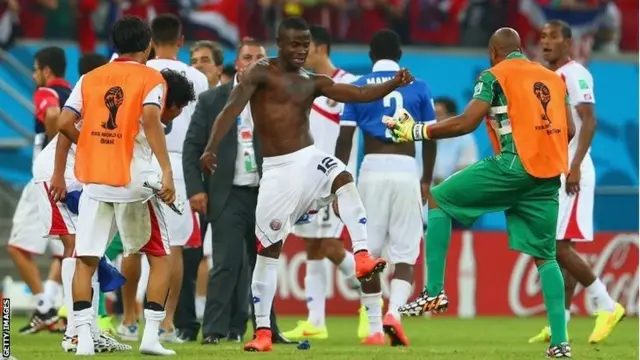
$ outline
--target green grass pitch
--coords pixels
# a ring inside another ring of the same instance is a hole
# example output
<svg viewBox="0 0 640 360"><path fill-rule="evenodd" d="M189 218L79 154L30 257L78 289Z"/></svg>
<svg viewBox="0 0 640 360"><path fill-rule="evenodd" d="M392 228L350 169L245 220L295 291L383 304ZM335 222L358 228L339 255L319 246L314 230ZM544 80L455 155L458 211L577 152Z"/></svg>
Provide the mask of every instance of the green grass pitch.
<svg viewBox="0 0 640 360"><path fill-rule="evenodd" d="M418 318L404 319L403 324L411 342L409 348L375 347L363 347L356 336L357 318L341 317L328 318L329 340L312 340L310 350L297 350L295 345L277 345L271 353L249 353L242 351L241 344L202 345L194 343L167 345L178 353L172 359L231 359L238 360L255 358L266 359L360 360L387 359L396 360L396 356L408 359L453 360L524 360L545 358L546 344L528 344L527 340L545 325L545 319L541 317L523 319L517 318L482 318L467 320L452 318ZM635 360L639 359L638 346L638 318L631 317L621 322L610 337L599 345L588 345L587 340L594 323L592 318L572 318L569 328L574 358L584 360ZM16 330L27 321L23 318L13 318L11 342L12 355L19 360L33 360L44 359L53 360L74 358L73 354L63 352L60 347L61 336L42 332L38 334L21 336ZM95 354L98 358L135 359L144 357L137 352L136 344L130 344L135 347L132 353ZM279 321L282 329L288 329L295 325L296 318L283 318Z"/></svg>

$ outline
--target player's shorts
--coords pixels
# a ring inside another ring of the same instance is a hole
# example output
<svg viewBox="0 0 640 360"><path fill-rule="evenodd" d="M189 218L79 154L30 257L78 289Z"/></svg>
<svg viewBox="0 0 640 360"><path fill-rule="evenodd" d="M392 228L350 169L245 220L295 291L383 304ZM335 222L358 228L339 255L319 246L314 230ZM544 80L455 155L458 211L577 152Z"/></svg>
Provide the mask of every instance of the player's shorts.
<svg viewBox="0 0 640 360"><path fill-rule="evenodd" d="M60 240L50 239L43 237L44 228L41 221L35 218L38 216L38 195L36 185L31 180L24 188L15 210L11 232L8 245L32 254L41 255L45 253L48 247L54 257L62 257L64 253L64 246Z"/></svg>
<svg viewBox="0 0 640 360"><path fill-rule="evenodd" d="M336 214L331 205L327 205L319 210L315 216L310 217L309 221L303 223L295 224L293 230L294 235L302 238L313 239L340 239L344 238L345 226Z"/></svg>
<svg viewBox="0 0 640 360"><path fill-rule="evenodd" d="M92 198L85 193L80 200L76 239L76 256L103 257L117 230L121 238L125 257L134 253L143 253L154 256L163 256L169 254L169 238L165 214L162 207L157 199L152 198L145 202L114 203L101 201Z"/></svg>
<svg viewBox="0 0 640 360"><path fill-rule="evenodd" d="M594 232L593 220L595 188L595 169L591 158L588 154L582 162L581 167L580 192L575 195L570 195L566 193L565 182L565 176L561 176L561 186L559 192L559 210L556 236L558 240L568 239L573 241L588 242L593 240Z"/></svg>
<svg viewBox="0 0 640 360"><path fill-rule="evenodd" d="M210 257L212 254L212 227L210 223L207 223L204 237L202 241L203 243L203 256L206 257Z"/></svg>
<svg viewBox="0 0 640 360"><path fill-rule="evenodd" d="M72 213L64 202L57 202L52 199L49 193L49 185L45 182L36 182L34 186L37 197L37 201L38 215L39 219L42 224L43 236L47 238L59 238L60 236L71 235L76 233L75 229L77 221L77 214Z"/></svg>
<svg viewBox="0 0 640 360"><path fill-rule="evenodd" d="M432 195L441 210L464 225L469 226L480 216L487 213L505 211L509 244L511 249L545 260L555 259L556 251L556 232L558 205L558 192L560 185L560 176L547 179L534 178L526 172L518 157L510 154L502 154L489 157L459 171L431 190Z"/></svg>
<svg viewBox="0 0 640 360"><path fill-rule="evenodd" d="M167 217L167 222L170 242L170 246L191 247L199 247L202 245L199 226L197 222L197 214L191 210L186 193L186 186L184 180L180 179L174 179L174 182L177 196L184 201L184 213L180 215L171 210L166 204L162 203L161 205Z"/></svg>
<svg viewBox="0 0 640 360"><path fill-rule="evenodd" d="M325 153L312 145L290 154L273 157L264 157L263 162L263 175L260 181L260 190L258 196L256 212L256 235L260 245L265 248L285 239L288 234L292 232L293 225L303 215L309 212L315 213L335 199L335 195L331 194L332 183L337 176L346 170L345 164L333 156Z"/></svg>
<svg viewBox="0 0 640 360"><path fill-rule="evenodd" d="M382 154L369 154L364 157L360 170L358 181L358 189L367 213L367 227L369 252L375 257L381 256L383 249L387 246L388 254L387 260L393 264L404 263L414 265L419 255L424 226L419 176L416 162L414 158L406 155Z"/></svg>

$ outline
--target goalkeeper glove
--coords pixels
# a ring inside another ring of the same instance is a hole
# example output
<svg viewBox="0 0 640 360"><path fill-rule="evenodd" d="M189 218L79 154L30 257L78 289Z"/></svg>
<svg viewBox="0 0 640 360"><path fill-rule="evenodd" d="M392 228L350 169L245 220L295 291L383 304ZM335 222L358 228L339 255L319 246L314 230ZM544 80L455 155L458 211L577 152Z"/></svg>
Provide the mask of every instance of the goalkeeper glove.
<svg viewBox="0 0 640 360"><path fill-rule="evenodd" d="M428 140L429 138L427 134L427 124L421 123L417 123L406 109L400 109L393 117L383 116L382 122L391 130L394 142L413 142L417 141Z"/></svg>

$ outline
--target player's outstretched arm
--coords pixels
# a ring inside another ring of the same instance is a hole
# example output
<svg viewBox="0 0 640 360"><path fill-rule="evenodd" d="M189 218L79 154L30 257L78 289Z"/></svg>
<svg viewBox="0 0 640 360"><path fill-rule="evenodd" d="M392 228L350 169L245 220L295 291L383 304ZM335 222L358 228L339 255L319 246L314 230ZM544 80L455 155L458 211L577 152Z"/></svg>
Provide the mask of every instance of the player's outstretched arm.
<svg viewBox="0 0 640 360"><path fill-rule="evenodd" d="M215 154L222 139L228 132L251 98L257 88L267 76L267 69L263 63L259 61L248 68L243 72L241 80L232 90L225 106L216 118L207 144L205 148L205 153Z"/></svg>
<svg viewBox="0 0 640 360"><path fill-rule="evenodd" d="M462 114L452 117L440 122L425 126L424 133L426 139L439 139L456 137L467 134L475 130L480 124L486 115L490 112L491 104L481 100L473 99L466 107Z"/></svg>
<svg viewBox="0 0 640 360"><path fill-rule="evenodd" d="M323 75L315 75L318 96L325 96L333 100L344 103L355 102L371 102L382 98L397 88L407 85L413 81L413 76L405 69L400 69L394 78L382 83L376 84L368 84L363 86L359 86L343 83L335 83L330 77Z"/></svg>

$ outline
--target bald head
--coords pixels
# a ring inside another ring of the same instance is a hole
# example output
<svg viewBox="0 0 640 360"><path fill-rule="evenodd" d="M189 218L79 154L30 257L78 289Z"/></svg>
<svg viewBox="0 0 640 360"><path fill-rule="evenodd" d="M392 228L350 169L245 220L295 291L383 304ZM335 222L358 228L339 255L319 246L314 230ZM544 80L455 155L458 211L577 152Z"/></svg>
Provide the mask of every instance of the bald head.
<svg viewBox="0 0 640 360"><path fill-rule="evenodd" d="M512 52L521 50L521 44L520 37L517 31L511 28L505 27L499 29L494 33L490 39L489 46L494 48L498 52L502 54L507 55Z"/></svg>

